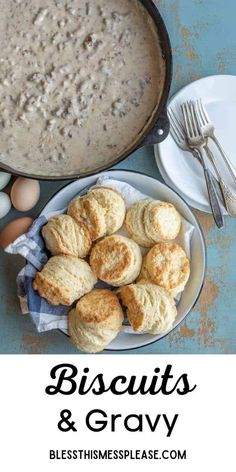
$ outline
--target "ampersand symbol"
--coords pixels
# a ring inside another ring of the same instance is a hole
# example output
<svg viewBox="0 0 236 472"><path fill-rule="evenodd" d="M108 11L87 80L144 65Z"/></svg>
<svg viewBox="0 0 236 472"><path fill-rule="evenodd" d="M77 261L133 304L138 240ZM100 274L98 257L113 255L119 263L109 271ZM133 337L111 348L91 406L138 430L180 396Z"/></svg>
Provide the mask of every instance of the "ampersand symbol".
<svg viewBox="0 0 236 472"><path fill-rule="evenodd" d="M68 432L72 430L72 431L77 432L77 430L74 425L75 425L75 422L73 421L69 421L71 417L72 416L71 411L66 409L67 410L62 410L60 414L61 419L58 424L58 427L60 431L64 432ZM65 423L65 426L62 425Z"/></svg>

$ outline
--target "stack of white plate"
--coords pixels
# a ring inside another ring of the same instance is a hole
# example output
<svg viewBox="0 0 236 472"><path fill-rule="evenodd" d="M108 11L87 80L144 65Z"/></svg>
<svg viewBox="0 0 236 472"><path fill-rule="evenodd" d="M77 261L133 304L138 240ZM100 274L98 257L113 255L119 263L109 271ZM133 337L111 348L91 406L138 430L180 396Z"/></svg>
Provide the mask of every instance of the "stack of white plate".
<svg viewBox="0 0 236 472"><path fill-rule="evenodd" d="M216 135L220 141L222 146L236 168L236 76L224 75L220 75L203 78L185 87L170 100L169 104L177 114L181 117L180 104L187 100L201 98L206 107L211 119L215 126ZM163 178L168 185L175 190L193 207L205 212L211 212L204 178L202 169L199 163L190 153L182 151L176 144L170 134L165 141L155 147L155 155L158 168ZM219 153L214 144L209 142L210 146L220 166L225 180L235 192L236 188ZM209 167L214 172L209 162ZM225 209L223 208L225 214L227 214Z"/></svg>

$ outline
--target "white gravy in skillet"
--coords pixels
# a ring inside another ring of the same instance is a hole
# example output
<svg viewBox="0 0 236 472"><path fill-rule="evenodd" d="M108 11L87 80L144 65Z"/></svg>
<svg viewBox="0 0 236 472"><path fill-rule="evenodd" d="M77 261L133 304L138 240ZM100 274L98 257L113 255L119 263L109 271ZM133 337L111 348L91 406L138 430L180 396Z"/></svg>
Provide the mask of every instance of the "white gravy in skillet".
<svg viewBox="0 0 236 472"><path fill-rule="evenodd" d="M0 134L0 161L20 171L41 175L60 175L84 172L109 163L120 155L134 143L149 121L158 103L163 87L165 72L165 66L154 23L138 0L0 0Z"/></svg>

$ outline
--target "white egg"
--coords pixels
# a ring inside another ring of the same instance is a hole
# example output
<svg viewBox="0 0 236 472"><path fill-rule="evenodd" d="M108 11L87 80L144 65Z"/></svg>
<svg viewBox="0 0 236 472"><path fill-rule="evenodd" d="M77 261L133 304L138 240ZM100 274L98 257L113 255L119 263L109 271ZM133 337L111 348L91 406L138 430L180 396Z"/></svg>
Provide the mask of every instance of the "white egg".
<svg viewBox="0 0 236 472"><path fill-rule="evenodd" d="M6 173L4 172L0 172L0 190L4 189L7 185L9 182L11 178L11 174Z"/></svg>
<svg viewBox="0 0 236 472"><path fill-rule="evenodd" d="M0 219L6 216L9 212L11 208L11 202L10 198L6 193L2 192L0 192Z"/></svg>

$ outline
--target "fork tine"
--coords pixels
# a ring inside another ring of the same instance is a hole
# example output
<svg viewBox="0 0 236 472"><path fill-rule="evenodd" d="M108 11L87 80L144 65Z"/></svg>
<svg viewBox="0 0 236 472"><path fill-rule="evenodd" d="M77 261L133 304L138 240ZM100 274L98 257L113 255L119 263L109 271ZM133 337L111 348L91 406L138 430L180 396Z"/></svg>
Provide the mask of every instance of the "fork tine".
<svg viewBox="0 0 236 472"><path fill-rule="evenodd" d="M202 106L201 108L200 100L197 100L195 103L195 112L197 116L198 121L199 119L200 126L204 126L206 123L206 121L202 111Z"/></svg>
<svg viewBox="0 0 236 472"><path fill-rule="evenodd" d="M173 116L170 110L168 108L167 113L170 123L171 131L174 131L179 138L180 136L180 135L178 131L178 128L177 128L175 123L173 119Z"/></svg>
<svg viewBox="0 0 236 472"><path fill-rule="evenodd" d="M172 137L178 146L179 145L181 144L181 140L179 136L176 132L176 130L172 127L170 127L170 133Z"/></svg>
<svg viewBox="0 0 236 472"><path fill-rule="evenodd" d="M190 109L190 110L192 121L193 126L194 130L195 136L199 134L200 131L199 130L198 122L195 112L194 103L192 100L189 105Z"/></svg>
<svg viewBox="0 0 236 472"><path fill-rule="evenodd" d="M184 102L181 106L181 108L183 115L184 122L187 135L188 138L190 134L188 119L185 105L185 104Z"/></svg>
<svg viewBox="0 0 236 472"><path fill-rule="evenodd" d="M185 131L183 125L175 113L172 108L169 108L169 112L171 117L172 117L172 120L175 124L176 128L177 128L182 139L185 140Z"/></svg>
<svg viewBox="0 0 236 472"><path fill-rule="evenodd" d="M201 99L199 99L198 102L198 108L201 116L203 120L203 125L207 125L208 121L208 119L206 113L205 113L203 105Z"/></svg>
<svg viewBox="0 0 236 472"><path fill-rule="evenodd" d="M186 132L188 139L191 133L190 132L189 126L188 117L185 104L184 102L181 106L181 109L183 114L184 124L186 131Z"/></svg>
<svg viewBox="0 0 236 472"><path fill-rule="evenodd" d="M173 122L171 115L170 116L168 112L168 116L170 121L170 130L171 134L175 141L177 141L179 143L181 141L181 137L179 133L178 134L178 130Z"/></svg>
<svg viewBox="0 0 236 472"><path fill-rule="evenodd" d="M173 131L177 137L179 142L185 142L186 138L184 134L184 129L183 131L182 125L176 117L172 109L171 109L169 110L168 111L168 115L170 122L171 127L171 131Z"/></svg>
<svg viewBox="0 0 236 472"><path fill-rule="evenodd" d="M199 99L199 105L205 120L205 124L207 124L211 122L211 121L207 112L206 108L201 99Z"/></svg>
<svg viewBox="0 0 236 472"><path fill-rule="evenodd" d="M187 102L186 102L182 104L181 107L183 114L184 121L185 125L186 131L188 138L193 136L193 132L191 122L188 111Z"/></svg>

